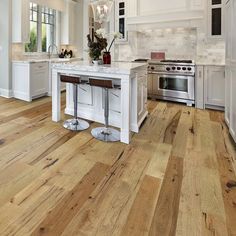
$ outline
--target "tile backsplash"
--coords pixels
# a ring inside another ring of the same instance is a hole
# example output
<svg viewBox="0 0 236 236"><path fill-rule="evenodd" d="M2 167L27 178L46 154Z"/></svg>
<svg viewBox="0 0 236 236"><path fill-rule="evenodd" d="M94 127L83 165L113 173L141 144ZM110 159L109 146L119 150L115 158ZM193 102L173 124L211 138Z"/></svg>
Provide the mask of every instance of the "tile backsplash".
<svg viewBox="0 0 236 236"><path fill-rule="evenodd" d="M197 28L179 28L173 29L169 28L167 29L145 30L138 32L129 32L129 39L127 43L117 44L115 50L115 56L116 60L125 61L129 61L138 58L150 58L150 52L155 51L165 52L166 58L171 59L194 59L195 61L203 63L224 64L225 58L225 44L223 40L214 40L207 38L205 34L198 32Z"/></svg>

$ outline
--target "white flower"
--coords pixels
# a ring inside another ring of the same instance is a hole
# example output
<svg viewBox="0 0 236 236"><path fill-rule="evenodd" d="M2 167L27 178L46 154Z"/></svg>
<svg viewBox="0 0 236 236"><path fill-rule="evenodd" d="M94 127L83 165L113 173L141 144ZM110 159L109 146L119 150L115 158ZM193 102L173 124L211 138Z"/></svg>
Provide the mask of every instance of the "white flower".
<svg viewBox="0 0 236 236"><path fill-rule="evenodd" d="M119 32L113 32L112 35L114 38L115 39L122 39L123 37L123 35Z"/></svg>
<svg viewBox="0 0 236 236"><path fill-rule="evenodd" d="M96 34L100 37L105 38L107 34L106 35L106 30L103 28L99 28L101 29L96 30Z"/></svg>

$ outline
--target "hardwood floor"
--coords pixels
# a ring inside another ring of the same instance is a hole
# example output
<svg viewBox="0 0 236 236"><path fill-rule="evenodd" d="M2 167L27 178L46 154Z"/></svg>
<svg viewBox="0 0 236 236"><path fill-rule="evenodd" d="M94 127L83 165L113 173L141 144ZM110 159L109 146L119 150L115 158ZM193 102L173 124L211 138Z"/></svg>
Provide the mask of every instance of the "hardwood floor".
<svg viewBox="0 0 236 236"><path fill-rule="evenodd" d="M212 111L203 111L172 103L149 101L149 116L143 125L140 133L133 135L132 143L128 145L117 143L102 143L92 138L90 134L91 129L77 134L63 129L61 123L51 123L51 98L43 98L30 103L9 99L0 98L0 236L26 235L74 236L97 235L101 236L122 235L137 236L142 235L159 236L172 235L185 236L220 235L236 235L236 148L230 138L223 119L223 113ZM63 108L65 105L65 95L63 95ZM92 123L90 127L95 127L99 124Z"/></svg>

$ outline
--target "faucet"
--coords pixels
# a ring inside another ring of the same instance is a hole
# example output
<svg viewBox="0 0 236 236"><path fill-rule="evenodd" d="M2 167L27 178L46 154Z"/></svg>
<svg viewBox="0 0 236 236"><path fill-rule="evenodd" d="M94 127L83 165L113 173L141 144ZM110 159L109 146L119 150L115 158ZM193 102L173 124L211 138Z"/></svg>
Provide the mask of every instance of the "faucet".
<svg viewBox="0 0 236 236"><path fill-rule="evenodd" d="M58 48L56 44L54 43L52 44L50 44L48 48L48 53L49 59L50 59L53 52L54 47L55 48L58 55ZM51 53L50 51L51 48Z"/></svg>

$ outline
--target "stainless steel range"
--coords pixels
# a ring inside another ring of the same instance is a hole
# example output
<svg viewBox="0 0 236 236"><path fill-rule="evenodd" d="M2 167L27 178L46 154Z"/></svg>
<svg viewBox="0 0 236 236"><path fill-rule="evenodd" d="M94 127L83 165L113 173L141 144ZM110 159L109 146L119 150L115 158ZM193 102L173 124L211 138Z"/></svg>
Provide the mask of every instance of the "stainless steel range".
<svg viewBox="0 0 236 236"><path fill-rule="evenodd" d="M148 64L148 95L150 98L154 98L166 100L186 103L187 105L192 106L195 102L195 64L190 60L164 60L160 61L150 60Z"/></svg>

